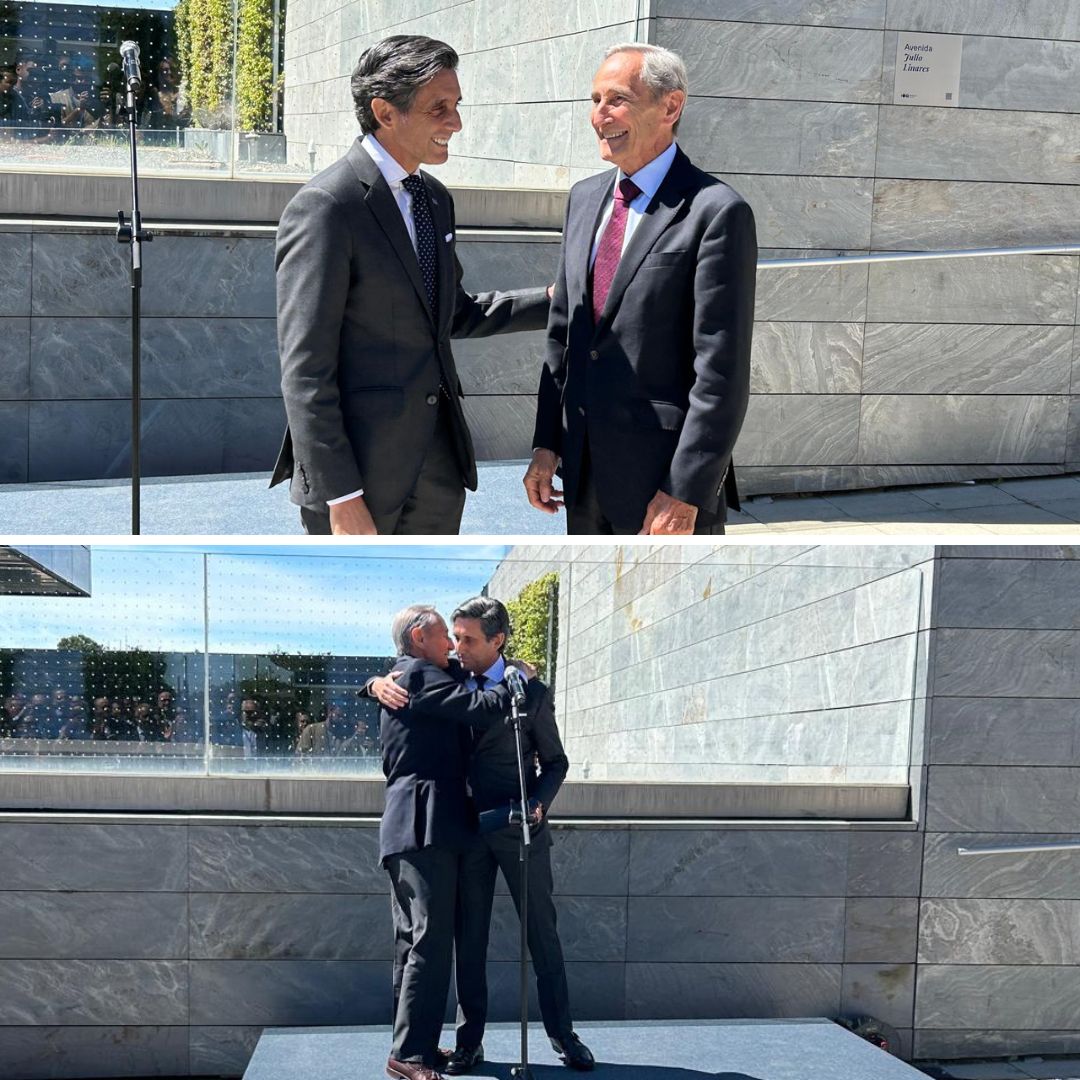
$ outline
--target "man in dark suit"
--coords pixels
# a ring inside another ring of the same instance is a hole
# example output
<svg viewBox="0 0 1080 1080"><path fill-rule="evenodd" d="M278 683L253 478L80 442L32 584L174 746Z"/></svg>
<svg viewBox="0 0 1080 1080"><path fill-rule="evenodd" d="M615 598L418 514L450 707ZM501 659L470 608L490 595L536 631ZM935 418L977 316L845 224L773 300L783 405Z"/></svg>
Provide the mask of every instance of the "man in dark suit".
<svg viewBox="0 0 1080 1080"><path fill-rule="evenodd" d="M278 336L288 430L270 486L291 478L290 495L309 534L457 533L467 489L477 488L475 453L460 401L463 395L450 346L450 338L539 329L545 325L549 303L547 288L469 295L461 286L462 270L456 257L454 207L447 189L418 166L446 162L450 138L461 128L456 52L447 44L424 37L395 35L364 51L352 76L352 94L363 134L343 158L302 187L282 213L277 243Z"/></svg>
<svg viewBox="0 0 1080 1080"><path fill-rule="evenodd" d="M393 668L409 698L404 708L380 712L380 742L386 786L385 808L380 823L380 861L389 874L395 935L393 1043L385 1072L396 1080L439 1080L438 1040L446 1003L452 962L455 904L459 859L475 833L474 814L467 795L465 777L467 745L462 738L465 724L481 729L504 719L508 708L508 690L498 682L482 690L468 688L449 660L451 645L445 622L433 608L416 604L395 615L392 632L400 657Z"/></svg>
<svg viewBox="0 0 1080 1080"><path fill-rule="evenodd" d="M730 459L748 403L757 245L753 213L734 190L695 167L673 140L687 96L686 68L675 54L655 46L629 43L611 48L593 81L591 120L603 159L619 168L579 182L570 192L560 264L549 318L547 359L541 374L532 461L523 481L532 506L552 514L565 501L568 533L680 535L723 532L727 505L739 506ZM552 482L561 462L562 492Z"/></svg>
<svg viewBox="0 0 1080 1080"><path fill-rule="evenodd" d="M545 1031L564 1063L580 1071L594 1068L594 1057L573 1029L564 961L558 933L551 866L551 837L545 818L569 768L559 735L551 692L542 681L532 677L527 684L523 740L526 786L534 816L528 866L527 939ZM510 827L477 835L460 858L455 941L456 990L458 1003L456 1047L445 1068L451 1076L466 1073L484 1061L483 1041L488 1009L486 967L489 933L497 871L501 871L519 915L521 910L519 848L519 830ZM504 604L490 597L476 597L463 603L452 615L453 631L462 670L472 673L464 685L471 690L502 682L507 665L503 652L510 630L510 619ZM472 728L468 769L469 793L478 812L506 809L520 798L515 735L509 724L496 724L483 729ZM401 705L413 699L403 681L389 677L370 680L370 692L385 704Z"/></svg>

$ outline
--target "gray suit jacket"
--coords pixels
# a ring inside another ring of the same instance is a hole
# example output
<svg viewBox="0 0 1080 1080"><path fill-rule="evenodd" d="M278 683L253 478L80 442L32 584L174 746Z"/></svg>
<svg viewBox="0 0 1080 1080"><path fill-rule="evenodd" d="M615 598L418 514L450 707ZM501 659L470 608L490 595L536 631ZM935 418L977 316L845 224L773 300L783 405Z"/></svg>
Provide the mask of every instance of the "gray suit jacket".
<svg viewBox="0 0 1080 1080"><path fill-rule="evenodd" d="M723 514L725 503L738 506L730 459L748 404L757 252L754 217L748 204L730 187L695 167L679 149L668 172L621 256L599 323L593 322L589 260L594 234L616 174L614 170L582 180L571 191L548 330L547 362L542 370L533 445L559 453L567 505L576 501L587 436L598 500L605 515L620 529L638 530L650 499L659 490L712 513Z"/></svg>
<svg viewBox="0 0 1080 1080"><path fill-rule="evenodd" d="M425 173L431 197L439 264L439 311L430 311L417 259L394 195L358 139L343 158L307 183L287 205L279 225L276 254L278 332L283 394L289 426L270 486L291 478L291 501L324 512L328 501L362 488L374 514L393 513L411 492L434 433L440 384L449 388L452 432L464 486L475 490L477 480L474 449L461 406L462 393L449 338L543 328L549 307L545 288L471 295L461 288L462 269L456 257L454 207L446 187Z"/></svg>

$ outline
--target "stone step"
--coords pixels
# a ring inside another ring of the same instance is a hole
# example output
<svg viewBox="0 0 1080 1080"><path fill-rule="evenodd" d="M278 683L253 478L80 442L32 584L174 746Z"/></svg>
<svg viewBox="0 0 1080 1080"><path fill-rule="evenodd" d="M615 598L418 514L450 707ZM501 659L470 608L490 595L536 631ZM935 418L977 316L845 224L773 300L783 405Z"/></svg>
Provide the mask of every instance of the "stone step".
<svg viewBox="0 0 1080 1080"><path fill-rule="evenodd" d="M695 1075L720 1080L925 1080L924 1074L826 1019L790 1020L642 1021L580 1024L576 1031L597 1057L595 1080L694 1080ZM244 1080L378 1080L383 1077L392 1034L388 1026L373 1027L278 1028L264 1031L244 1075ZM520 1039L517 1024L495 1024L488 1027L484 1042L487 1061L470 1074L476 1080L510 1080L510 1067L517 1062ZM540 1025L529 1025L529 1043L533 1080L568 1080L570 1074L555 1056ZM453 1047L454 1031L447 1027L439 1044Z"/></svg>

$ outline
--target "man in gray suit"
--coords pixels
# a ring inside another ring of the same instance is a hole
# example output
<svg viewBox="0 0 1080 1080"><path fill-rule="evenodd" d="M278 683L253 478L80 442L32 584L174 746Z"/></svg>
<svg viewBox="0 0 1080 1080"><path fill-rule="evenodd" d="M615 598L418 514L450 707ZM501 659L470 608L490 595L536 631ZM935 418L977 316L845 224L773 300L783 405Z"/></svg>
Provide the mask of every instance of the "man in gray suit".
<svg viewBox="0 0 1080 1080"><path fill-rule="evenodd" d="M541 374L532 462L523 480L532 506L553 514L562 503L552 479L560 466L570 533L674 535L723 532L727 506L739 507L730 459L748 404L757 248L753 213L733 189L694 166L674 141L688 91L685 67L676 54L656 46L634 43L612 47L593 80L591 120L603 159L618 168L581 181L571 189L548 331L547 361Z"/></svg>
<svg viewBox="0 0 1080 1080"><path fill-rule="evenodd" d="M291 478L290 498L300 506L305 531L318 534L457 533L467 488L476 490L475 454L461 404L462 393L449 339L543 328L550 302L546 288L469 295L461 286L462 270L456 257L454 207L446 187L418 167L447 161L451 136L461 129L456 52L447 44L422 36L393 36L364 51L352 76L352 94L363 135L340 160L306 184L289 203L281 218L277 243L278 336L288 430L270 486Z"/></svg>

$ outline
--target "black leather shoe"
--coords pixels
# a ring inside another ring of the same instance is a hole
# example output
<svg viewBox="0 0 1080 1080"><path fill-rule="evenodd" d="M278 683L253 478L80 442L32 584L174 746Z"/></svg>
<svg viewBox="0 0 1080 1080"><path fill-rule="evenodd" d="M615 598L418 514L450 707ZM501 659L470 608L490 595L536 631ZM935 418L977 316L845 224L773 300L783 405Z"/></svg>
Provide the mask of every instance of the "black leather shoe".
<svg viewBox="0 0 1080 1080"><path fill-rule="evenodd" d="M447 1061L444 1071L450 1075L459 1075L467 1073L476 1066L484 1062L484 1054L483 1045L481 1044L474 1048L457 1047Z"/></svg>
<svg viewBox="0 0 1080 1080"><path fill-rule="evenodd" d="M564 1064L571 1068L581 1071L591 1071L595 1065L595 1059L590 1051L575 1033L571 1032L569 1036L562 1039L551 1038L551 1044L554 1050L561 1058Z"/></svg>

